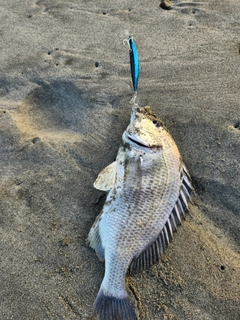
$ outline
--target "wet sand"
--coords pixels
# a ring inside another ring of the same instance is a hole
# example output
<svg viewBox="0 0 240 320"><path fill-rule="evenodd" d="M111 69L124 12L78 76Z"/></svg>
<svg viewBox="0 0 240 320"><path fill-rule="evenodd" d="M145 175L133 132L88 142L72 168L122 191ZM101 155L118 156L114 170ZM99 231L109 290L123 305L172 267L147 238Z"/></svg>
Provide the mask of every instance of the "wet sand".
<svg viewBox="0 0 240 320"><path fill-rule="evenodd" d="M97 294L104 272L104 266L85 242L89 230L104 202L104 194L93 188L93 183L99 171L114 160L121 140L121 136L129 121L132 93L128 48L122 44L126 29L130 29L138 48L141 67L138 92L139 106L150 105L164 122L176 141L191 176L196 193L188 215L166 251L161 262L148 271L127 279L130 290L137 299L141 320L236 320L240 318L240 162L240 4L238 0L173 1L170 11L159 7L160 1L58 1L0 1L1 40L0 117L0 319L5 320L59 320L92 319L92 305Z"/></svg>

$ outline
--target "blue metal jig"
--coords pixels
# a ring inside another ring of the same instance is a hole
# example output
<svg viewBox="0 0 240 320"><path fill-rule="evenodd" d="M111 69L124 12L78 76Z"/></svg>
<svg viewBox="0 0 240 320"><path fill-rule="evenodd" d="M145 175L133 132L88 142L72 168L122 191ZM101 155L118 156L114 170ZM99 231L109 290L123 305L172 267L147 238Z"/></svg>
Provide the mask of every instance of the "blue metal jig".
<svg viewBox="0 0 240 320"><path fill-rule="evenodd" d="M130 49L129 51L130 55L130 59L131 73L133 85L134 92L137 92L139 75L140 70L138 54L137 48L135 44L133 39L129 36L129 45Z"/></svg>
<svg viewBox="0 0 240 320"><path fill-rule="evenodd" d="M122 42L126 42L128 43L130 58L131 73L133 86L134 92L136 97L138 85L138 83L139 74L140 70L139 61L137 48L133 39L128 32L128 39L126 39Z"/></svg>
<svg viewBox="0 0 240 320"><path fill-rule="evenodd" d="M138 54L137 48L132 37L129 36L129 49L130 57L131 73L133 85L134 92L137 92L139 75L140 70Z"/></svg>

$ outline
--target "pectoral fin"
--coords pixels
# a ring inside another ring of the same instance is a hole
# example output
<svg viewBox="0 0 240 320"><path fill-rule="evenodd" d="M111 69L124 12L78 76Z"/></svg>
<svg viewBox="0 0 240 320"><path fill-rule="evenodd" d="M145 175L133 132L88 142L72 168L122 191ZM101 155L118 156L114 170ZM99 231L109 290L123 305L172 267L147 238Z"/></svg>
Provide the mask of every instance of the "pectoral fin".
<svg viewBox="0 0 240 320"><path fill-rule="evenodd" d="M103 169L99 174L97 178L94 183L94 187L99 190L106 191L108 191L113 188L115 182L116 170L116 161L115 161Z"/></svg>

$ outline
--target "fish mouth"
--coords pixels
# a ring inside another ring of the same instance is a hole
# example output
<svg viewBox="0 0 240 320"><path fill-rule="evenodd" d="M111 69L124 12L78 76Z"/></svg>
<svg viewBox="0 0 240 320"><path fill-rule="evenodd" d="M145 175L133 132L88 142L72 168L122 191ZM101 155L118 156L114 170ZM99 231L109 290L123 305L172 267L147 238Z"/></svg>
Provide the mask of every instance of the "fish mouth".
<svg viewBox="0 0 240 320"><path fill-rule="evenodd" d="M136 144L141 147L147 148L151 148L151 147L145 144L144 144L141 142L137 140L135 140L129 136L127 136L128 140L129 140L135 144Z"/></svg>
<svg viewBox="0 0 240 320"><path fill-rule="evenodd" d="M141 149L148 150L156 151L157 150L161 147L160 146L152 145L152 146L145 144L144 143L144 142L137 140L134 139L130 136L126 134L126 137L125 135L127 142L128 142L134 146L136 146Z"/></svg>

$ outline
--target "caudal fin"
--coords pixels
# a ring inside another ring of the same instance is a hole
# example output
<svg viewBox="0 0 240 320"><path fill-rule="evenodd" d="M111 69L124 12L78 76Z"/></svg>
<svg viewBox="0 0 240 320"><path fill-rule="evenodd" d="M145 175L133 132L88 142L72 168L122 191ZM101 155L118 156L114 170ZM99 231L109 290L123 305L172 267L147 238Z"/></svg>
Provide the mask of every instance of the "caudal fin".
<svg viewBox="0 0 240 320"><path fill-rule="evenodd" d="M138 318L134 307L130 302L128 298L126 298L122 299L110 296L105 296L101 289L95 301L94 306L98 316L98 320L137 320Z"/></svg>

